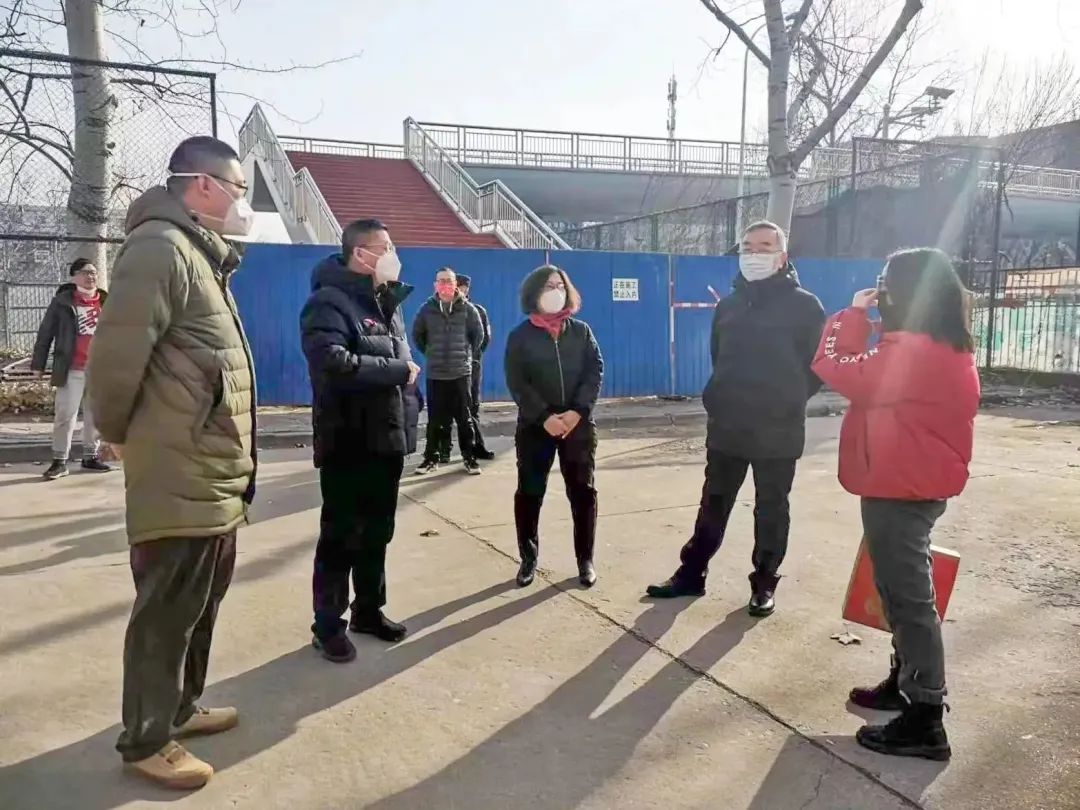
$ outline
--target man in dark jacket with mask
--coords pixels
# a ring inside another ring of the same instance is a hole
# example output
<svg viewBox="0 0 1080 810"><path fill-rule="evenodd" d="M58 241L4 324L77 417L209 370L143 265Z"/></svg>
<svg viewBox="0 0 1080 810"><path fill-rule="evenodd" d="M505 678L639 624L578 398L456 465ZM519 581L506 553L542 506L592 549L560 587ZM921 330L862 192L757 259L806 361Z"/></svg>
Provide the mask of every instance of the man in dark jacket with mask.
<svg viewBox="0 0 1080 810"><path fill-rule="evenodd" d="M750 467L753 471L756 494L753 563L749 609L752 616L772 614L779 567L786 553L790 523L788 500L797 462L804 450L806 402L821 386L810 367L826 319L819 299L800 287L794 268L788 261L785 233L774 223L760 222L748 227L742 238L740 269L732 294L719 302L715 309L711 342L713 373L702 396L708 417L705 482L693 535L681 551L681 565L668 581L648 587L647 594L658 599L703 594L709 562L721 545L732 508Z"/></svg>
<svg viewBox="0 0 1080 810"><path fill-rule="evenodd" d="M421 475L434 471L438 466L443 435L448 432L453 421L457 421L459 442L466 472L473 474L481 473L475 454L475 437L471 407L471 381L473 358L479 355L484 336L483 327L477 310L463 296L456 286L456 275L450 267L443 267L436 273L435 294L423 306L414 320L413 336L417 349L425 355L426 363L428 421L424 460L415 473Z"/></svg>
<svg viewBox="0 0 1080 810"><path fill-rule="evenodd" d="M400 307L413 288L398 281L400 264L386 228L376 220L358 220L343 229L342 254L328 257L315 268L312 280L313 291L300 316L302 347L308 362L313 392L314 463L319 470L323 503L313 579L314 613L313 644L330 662L346 662L355 658L355 648L346 635L343 615L349 604L349 581L351 573L355 593L349 630L393 642L404 639L407 628L384 617L386 548L393 536L398 493L405 455L415 448L416 406L413 387L420 369L412 360Z"/></svg>

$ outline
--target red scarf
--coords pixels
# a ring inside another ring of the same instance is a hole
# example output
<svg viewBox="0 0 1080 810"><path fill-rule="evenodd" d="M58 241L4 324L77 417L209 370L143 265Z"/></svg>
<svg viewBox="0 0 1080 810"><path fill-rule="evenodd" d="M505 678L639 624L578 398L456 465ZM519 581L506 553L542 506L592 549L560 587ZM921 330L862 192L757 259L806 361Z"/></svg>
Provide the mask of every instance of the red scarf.
<svg viewBox="0 0 1080 810"><path fill-rule="evenodd" d="M573 313L570 308L566 308L556 313L545 313L535 312L529 315L529 321L535 326L543 329L550 333L553 339L557 339L563 329L565 323L571 317Z"/></svg>

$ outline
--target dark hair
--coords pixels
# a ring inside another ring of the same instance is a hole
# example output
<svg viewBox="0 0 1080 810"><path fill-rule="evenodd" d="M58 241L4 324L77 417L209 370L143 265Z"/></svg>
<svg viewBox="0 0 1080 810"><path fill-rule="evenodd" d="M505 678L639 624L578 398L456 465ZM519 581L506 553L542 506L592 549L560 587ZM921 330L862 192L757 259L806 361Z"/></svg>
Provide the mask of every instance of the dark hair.
<svg viewBox="0 0 1080 810"><path fill-rule="evenodd" d="M456 282L458 287L467 286L471 286L471 277L465 274L456 274Z"/></svg>
<svg viewBox="0 0 1080 810"><path fill-rule="evenodd" d="M564 270L554 265L543 265L531 272L523 281L520 288L520 305L524 314L529 315L537 311L539 298L551 274L558 273L566 289L566 305L572 313L579 312L581 305L581 296Z"/></svg>
<svg viewBox="0 0 1080 810"><path fill-rule="evenodd" d="M958 351L974 352L974 343L970 330L970 296L956 272L947 254L937 248L917 248L897 252L888 257L884 274L884 293L879 301L879 309L882 315L882 326L885 331L905 331L926 334L936 341L949 345Z"/></svg>
<svg viewBox="0 0 1080 810"><path fill-rule="evenodd" d="M81 257L75 259L70 266L69 271L69 276L73 276L88 265L93 265L92 260Z"/></svg>
<svg viewBox="0 0 1080 810"><path fill-rule="evenodd" d="M210 136L194 136L182 141L173 152L168 163L168 170L171 174L184 173L206 173L211 174L220 173L223 165L232 160L239 160L238 154L229 144ZM193 177L170 177L165 185L172 191L182 190Z"/></svg>
<svg viewBox="0 0 1080 810"><path fill-rule="evenodd" d="M445 273L447 272L453 274L455 277L455 285L456 281L457 274L451 266L447 265L438 268L436 272L436 277L441 273Z"/></svg>
<svg viewBox="0 0 1080 810"><path fill-rule="evenodd" d="M355 220L347 225L342 232L342 249L343 257L347 262L352 252L364 239L374 232L387 229L385 225L377 219L370 218Z"/></svg>

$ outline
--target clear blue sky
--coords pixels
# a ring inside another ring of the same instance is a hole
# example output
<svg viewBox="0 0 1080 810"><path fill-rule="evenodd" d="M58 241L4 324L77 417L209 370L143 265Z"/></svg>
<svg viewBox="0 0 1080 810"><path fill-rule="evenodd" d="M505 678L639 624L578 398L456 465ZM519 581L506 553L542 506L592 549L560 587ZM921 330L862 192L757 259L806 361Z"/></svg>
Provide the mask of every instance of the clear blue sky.
<svg viewBox="0 0 1080 810"><path fill-rule="evenodd" d="M303 124L293 123L269 111L278 133L366 140L400 142L401 121L409 114L421 120L655 135L665 134L666 83L673 70L680 83L677 135L737 140L742 49L734 40L699 80L700 65L722 34L719 25L697 0L308 0L242 0L236 13L220 23L229 60L267 66L321 61L363 50L361 59L317 71L270 76L226 71L220 79L222 89L261 98ZM927 12L936 22L930 45L935 57L951 54L961 68L971 68L985 50L1007 54L1013 64L1080 50L1080 4L1074 0L926 0ZM764 70L751 62L750 132L764 130ZM175 38L145 29L140 35L147 49L164 57L175 55ZM242 119L252 104L248 98L224 95L230 114ZM188 43L188 55L222 54L209 38Z"/></svg>

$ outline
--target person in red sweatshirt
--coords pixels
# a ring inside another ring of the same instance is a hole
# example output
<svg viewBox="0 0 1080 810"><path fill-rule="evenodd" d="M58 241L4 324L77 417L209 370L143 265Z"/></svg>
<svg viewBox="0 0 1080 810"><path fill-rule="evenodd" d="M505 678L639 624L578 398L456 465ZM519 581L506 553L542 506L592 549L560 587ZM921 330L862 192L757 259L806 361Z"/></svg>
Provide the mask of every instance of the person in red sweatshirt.
<svg viewBox="0 0 1080 810"><path fill-rule="evenodd" d="M841 427L838 477L844 489L860 497L864 533L884 611L893 633L894 660L888 678L876 687L852 689L851 701L863 707L901 712L891 723L861 727L855 737L862 746L886 754L947 760L952 754L942 721L946 688L943 644L930 565L930 534L950 498L960 494L967 482L980 389L969 325L969 297L946 254L937 249L922 248L895 253L889 259L876 289L857 292L852 305L828 321L812 368L825 384L851 401ZM882 317L878 344L869 346L874 328L867 311L876 305Z"/></svg>
<svg viewBox="0 0 1080 810"><path fill-rule="evenodd" d="M43 475L46 480L53 480L68 475L68 461L80 405L83 412L82 451L82 469L96 472L108 472L113 468L100 460L98 454L100 443L91 405L86 395L86 367L90 347L107 293L97 286L97 269L88 259L78 257L69 268L70 282L61 285L49 306L39 327L31 360L31 368L39 377L44 375L51 349L53 357L50 383L56 388L52 450L54 459Z"/></svg>

